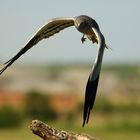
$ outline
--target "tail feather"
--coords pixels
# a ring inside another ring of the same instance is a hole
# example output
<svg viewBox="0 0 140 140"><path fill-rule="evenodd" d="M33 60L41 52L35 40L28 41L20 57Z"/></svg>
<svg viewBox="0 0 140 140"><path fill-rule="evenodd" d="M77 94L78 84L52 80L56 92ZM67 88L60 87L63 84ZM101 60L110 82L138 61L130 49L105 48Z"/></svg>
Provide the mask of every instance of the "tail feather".
<svg viewBox="0 0 140 140"><path fill-rule="evenodd" d="M93 108L94 103L96 95L99 78L99 74L96 79L93 81L90 80L90 77L89 77L86 88L85 99L84 107L83 118L83 128L86 122L87 123L88 123L91 109Z"/></svg>

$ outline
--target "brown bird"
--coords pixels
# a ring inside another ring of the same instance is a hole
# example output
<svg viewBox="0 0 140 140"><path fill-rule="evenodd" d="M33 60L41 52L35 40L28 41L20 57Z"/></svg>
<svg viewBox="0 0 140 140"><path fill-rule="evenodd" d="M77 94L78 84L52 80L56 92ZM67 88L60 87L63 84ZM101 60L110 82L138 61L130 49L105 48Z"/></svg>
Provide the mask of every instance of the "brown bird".
<svg viewBox="0 0 140 140"><path fill-rule="evenodd" d="M83 120L83 125L84 127L85 123L88 123L90 112L93 107L96 95L99 78L103 55L104 50L105 46L107 49L107 45L105 44L105 40L103 35L102 34L96 21L90 17L85 15L79 15L81 16L66 18L56 18L51 20L45 25L41 28L39 30L29 41L15 56L5 63L4 62L5 66L0 71L0 75L12 64L22 55L28 50L38 43L40 41L43 39L49 38L50 37L64 29L71 26L75 26L77 30L83 34L82 39L81 37L82 44L86 39L84 36L86 35L88 39L94 43L97 43L98 45L98 51L91 73L90 73L86 88L85 99L84 107Z"/></svg>

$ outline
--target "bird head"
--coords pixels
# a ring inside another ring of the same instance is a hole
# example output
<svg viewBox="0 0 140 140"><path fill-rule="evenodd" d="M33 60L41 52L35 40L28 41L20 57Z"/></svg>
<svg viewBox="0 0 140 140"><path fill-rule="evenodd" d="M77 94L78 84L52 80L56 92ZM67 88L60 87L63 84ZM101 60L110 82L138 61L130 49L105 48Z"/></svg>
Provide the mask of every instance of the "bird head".
<svg viewBox="0 0 140 140"><path fill-rule="evenodd" d="M89 17L85 15L80 15L82 16L79 16L75 18L75 23L74 21L75 26L77 29L79 31L84 34L86 34L90 32L92 27L93 27L99 30L99 27L96 21L90 17Z"/></svg>
<svg viewBox="0 0 140 140"><path fill-rule="evenodd" d="M75 18L75 22L74 23L77 30L84 34L86 34L86 33L90 28L90 24L89 24L87 19L90 17L83 15L82 15L80 16L79 16Z"/></svg>

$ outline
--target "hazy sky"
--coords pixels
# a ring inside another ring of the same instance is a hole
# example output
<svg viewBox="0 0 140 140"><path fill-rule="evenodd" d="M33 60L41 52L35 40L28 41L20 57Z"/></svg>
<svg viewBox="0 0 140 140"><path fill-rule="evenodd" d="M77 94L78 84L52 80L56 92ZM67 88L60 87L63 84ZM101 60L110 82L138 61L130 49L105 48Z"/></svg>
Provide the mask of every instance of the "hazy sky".
<svg viewBox="0 0 140 140"><path fill-rule="evenodd" d="M106 39L106 43L113 49L111 50L105 50L104 63L128 62L133 63L140 63L140 47L139 43L140 39L140 0L105 0L107 1L99 0L47 0L41 0L37 1L33 0L26 0L22 1L16 0L1 0L0 5L0 63L2 63L10 58L14 55L21 49L40 27L46 23L49 19L57 17L68 17L81 15L83 14L88 15L95 19L98 23ZM76 31L75 27L71 27L64 30L52 37L46 40L42 41L30 50L19 59L15 64L21 63L30 62L50 63L59 61L60 62L72 62L79 61L83 62L86 61L90 63L95 59L97 47L88 41L84 44L81 43L82 34Z"/></svg>

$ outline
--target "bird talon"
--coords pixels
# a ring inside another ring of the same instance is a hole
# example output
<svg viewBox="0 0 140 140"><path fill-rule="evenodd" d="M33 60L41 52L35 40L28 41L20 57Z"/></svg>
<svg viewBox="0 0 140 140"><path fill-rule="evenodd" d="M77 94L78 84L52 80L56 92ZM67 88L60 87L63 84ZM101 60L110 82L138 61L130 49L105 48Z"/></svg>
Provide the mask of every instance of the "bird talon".
<svg viewBox="0 0 140 140"><path fill-rule="evenodd" d="M84 34L81 39L81 40L83 44L86 40L86 37L85 39Z"/></svg>

